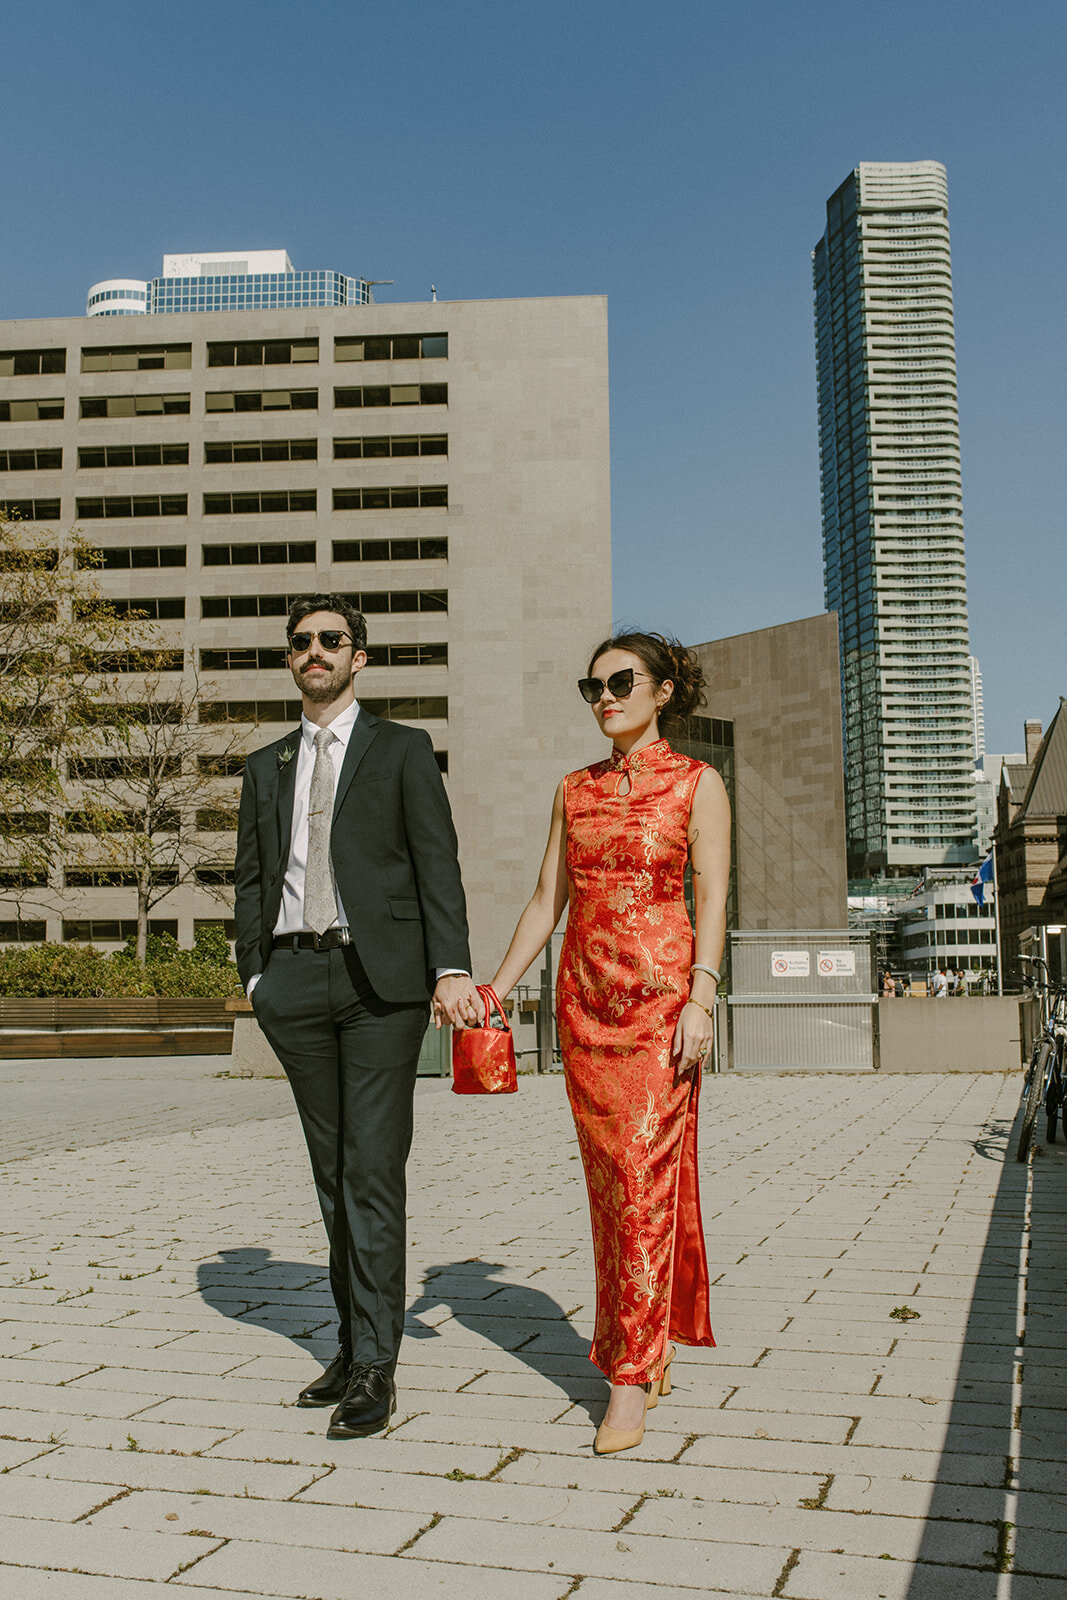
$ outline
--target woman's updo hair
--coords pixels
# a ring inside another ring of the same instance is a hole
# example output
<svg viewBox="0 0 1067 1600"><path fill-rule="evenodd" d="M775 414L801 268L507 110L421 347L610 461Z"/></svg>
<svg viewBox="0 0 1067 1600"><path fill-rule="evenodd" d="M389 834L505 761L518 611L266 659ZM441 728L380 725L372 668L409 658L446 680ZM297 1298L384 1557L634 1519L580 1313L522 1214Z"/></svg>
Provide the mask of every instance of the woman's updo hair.
<svg viewBox="0 0 1067 1600"><path fill-rule="evenodd" d="M638 657L657 688L667 679L673 683L673 693L659 713L658 720L661 728L683 721L706 704L706 684L703 670L694 652L672 637L657 633L634 631L621 633L603 641L592 654L588 670L593 675L596 661L610 650L626 651Z"/></svg>

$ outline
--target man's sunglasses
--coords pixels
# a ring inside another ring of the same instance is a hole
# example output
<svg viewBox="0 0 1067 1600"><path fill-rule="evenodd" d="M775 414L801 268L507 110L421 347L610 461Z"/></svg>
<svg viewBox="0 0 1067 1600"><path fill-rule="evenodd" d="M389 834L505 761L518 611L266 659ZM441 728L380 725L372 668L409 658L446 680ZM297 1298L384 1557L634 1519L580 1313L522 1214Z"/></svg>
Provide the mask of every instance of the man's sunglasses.
<svg viewBox="0 0 1067 1600"><path fill-rule="evenodd" d="M579 690L584 700L590 704L595 704L603 695L606 689L614 699L625 699L631 694L635 681L634 669L627 668L611 674L606 681L595 677L583 678L578 681ZM650 681L645 677L639 681Z"/></svg>
<svg viewBox="0 0 1067 1600"><path fill-rule="evenodd" d="M289 637L289 647L294 654L302 654L309 650L314 640L318 639L323 649L329 652L336 652L344 642L353 643L351 634L330 628L313 633L300 631L292 633Z"/></svg>

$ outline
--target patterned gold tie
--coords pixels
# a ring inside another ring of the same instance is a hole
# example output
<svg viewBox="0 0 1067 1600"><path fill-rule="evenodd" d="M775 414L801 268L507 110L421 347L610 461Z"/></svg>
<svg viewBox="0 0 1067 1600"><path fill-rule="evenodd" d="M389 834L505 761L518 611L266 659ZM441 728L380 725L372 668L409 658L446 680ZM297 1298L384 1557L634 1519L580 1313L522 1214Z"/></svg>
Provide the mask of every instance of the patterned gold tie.
<svg viewBox="0 0 1067 1600"><path fill-rule="evenodd" d="M328 728L317 730L314 739L316 751L308 801L308 835L304 901L304 920L308 928L321 934L335 922L338 913L331 866L330 842L335 789L333 763L328 749L336 738Z"/></svg>

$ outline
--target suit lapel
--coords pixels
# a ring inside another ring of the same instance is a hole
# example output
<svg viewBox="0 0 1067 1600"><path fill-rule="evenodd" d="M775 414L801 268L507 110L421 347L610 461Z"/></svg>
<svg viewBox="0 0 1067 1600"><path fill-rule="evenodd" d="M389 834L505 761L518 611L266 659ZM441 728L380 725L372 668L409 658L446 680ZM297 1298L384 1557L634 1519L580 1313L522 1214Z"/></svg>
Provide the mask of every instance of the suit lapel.
<svg viewBox="0 0 1067 1600"><path fill-rule="evenodd" d="M362 759L376 735L379 719L361 708L349 739L336 791L333 817L335 821L347 791Z"/></svg>
<svg viewBox="0 0 1067 1600"><path fill-rule="evenodd" d="M300 741L300 729L289 735L278 751L278 762L276 808L279 843L279 859L283 866L287 863L290 851L296 774Z"/></svg>

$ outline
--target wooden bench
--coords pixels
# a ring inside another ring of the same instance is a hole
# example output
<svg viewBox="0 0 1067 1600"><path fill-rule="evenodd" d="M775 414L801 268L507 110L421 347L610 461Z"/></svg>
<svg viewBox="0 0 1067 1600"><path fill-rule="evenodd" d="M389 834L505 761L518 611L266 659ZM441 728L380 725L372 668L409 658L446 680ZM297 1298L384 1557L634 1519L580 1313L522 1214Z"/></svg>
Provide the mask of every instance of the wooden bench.
<svg viewBox="0 0 1067 1600"><path fill-rule="evenodd" d="M94 1057L123 1055L230 1054L233 1022L224 999L145 997L69 999L0 997L0 1059Z"/></svg>

